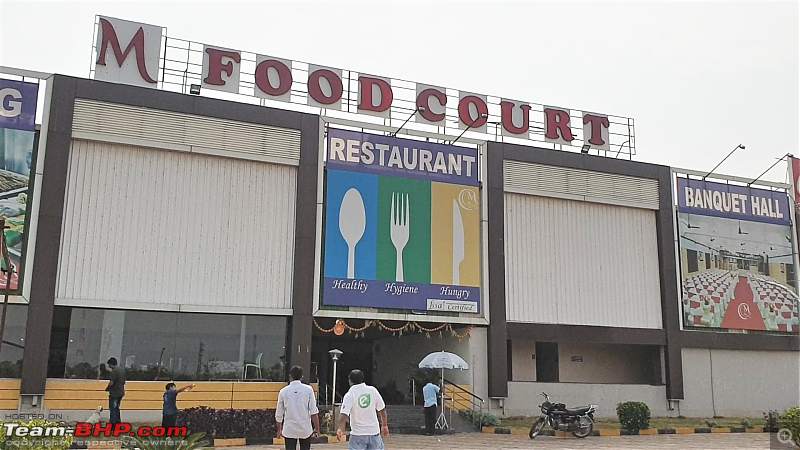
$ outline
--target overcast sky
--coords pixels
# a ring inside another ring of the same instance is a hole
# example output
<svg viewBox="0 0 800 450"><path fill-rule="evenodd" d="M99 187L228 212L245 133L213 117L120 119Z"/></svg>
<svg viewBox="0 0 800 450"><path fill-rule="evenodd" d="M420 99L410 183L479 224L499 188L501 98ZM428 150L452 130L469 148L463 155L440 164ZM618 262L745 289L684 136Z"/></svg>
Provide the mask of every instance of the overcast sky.
<svg viewBox="0 0 800 450"><path fill-rule="evenodd" d="M0 0L0 65L88 77L95 15L104 15L166 27L170 36L231 48L526 101L635 118L638 160L708 171L740 142L747 147L730 158L718 172L753 178L786 153L798 155L800 78L800 1L706 2L456 2L157 2L45 2ZM764 178L785 182L786 164L780 164Z"/></svg>

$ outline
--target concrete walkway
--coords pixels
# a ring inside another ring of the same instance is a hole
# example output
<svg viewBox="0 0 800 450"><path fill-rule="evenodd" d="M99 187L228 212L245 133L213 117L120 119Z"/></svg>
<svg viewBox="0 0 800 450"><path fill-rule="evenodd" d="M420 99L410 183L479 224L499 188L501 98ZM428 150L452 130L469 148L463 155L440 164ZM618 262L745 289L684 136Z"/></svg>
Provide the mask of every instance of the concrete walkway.
<svg viewBox="0 0 800 450"><path fill-rule="evenodd" d="M475 433L447 436L438 436L434 437L403 435L390 436L386 441L386 450L416 450L425 449L448 450L457 449L461 450L478 449L533 449L539 448L556 449L628 449L723 450L739 449L750 450L770 449L769 434L711 434L599 437L591 437L584 439L548 437L544 436L531 440L525 436L498 435ZM284 448L277 446L248 446L246 447L227 447L226 450L240 450L275 449ZM345 442L340 444L316 445L312 449L328 450L347 449Z"/></svg>

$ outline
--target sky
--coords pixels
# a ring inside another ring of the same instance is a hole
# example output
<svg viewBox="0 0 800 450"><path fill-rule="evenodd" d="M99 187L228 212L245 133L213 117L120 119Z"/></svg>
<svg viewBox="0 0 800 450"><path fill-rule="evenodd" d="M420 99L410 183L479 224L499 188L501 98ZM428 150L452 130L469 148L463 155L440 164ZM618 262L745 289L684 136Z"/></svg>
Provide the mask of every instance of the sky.
<svg viewBox="0 0 800 450"><path fill-rule="evenodd" d="M710 170L740 143L744 145L718 169L719 173L754 178L788 152L799 156L800 130L800 2L651 1L517 2L332 2L234 2L144 2L45 2L0 0L0 65L88 78L95 16L102 15L167 27L168 36L334 67L550 105L630 117L635 119L637 160L697 170ZM786 163L780 163L762 179L786 182Z"/></svg>

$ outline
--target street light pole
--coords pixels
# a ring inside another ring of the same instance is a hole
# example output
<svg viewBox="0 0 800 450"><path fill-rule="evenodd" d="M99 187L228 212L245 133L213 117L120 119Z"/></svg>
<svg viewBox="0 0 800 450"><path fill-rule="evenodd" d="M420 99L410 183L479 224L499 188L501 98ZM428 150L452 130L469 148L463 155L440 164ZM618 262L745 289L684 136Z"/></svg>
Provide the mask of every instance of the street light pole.
<svg viewBox="0 0 800 450"><path fill-rule="evenodd" d="M333 370L332 391L331 404L333 409L334 421L334 426L338 426L338 420L336 411L335 400L336 387L337 375L337 364L339 357L344 353L337 349L333 349L329 351L329 353L333 362Z"/></svg>
<svg viewBox="0 0 800 450"><path fill-rule="evenodd" d="M744 150L745 146L741 144L739 144L724 158L710 171L702 178L703 181L710 175L725 161L737 150L740 149Z"/></svg>

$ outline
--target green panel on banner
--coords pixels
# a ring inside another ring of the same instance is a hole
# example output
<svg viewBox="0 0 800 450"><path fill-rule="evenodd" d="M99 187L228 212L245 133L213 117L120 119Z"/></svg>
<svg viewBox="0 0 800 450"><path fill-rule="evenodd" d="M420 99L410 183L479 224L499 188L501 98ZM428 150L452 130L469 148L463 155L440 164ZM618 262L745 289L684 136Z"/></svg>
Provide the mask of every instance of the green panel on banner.
<svg viewBox="0 0 800 450"><path fill-rule="evenodd" d="M392 199L394 195L397 219L404 213L404 208L400 204L400 199L408 198L409 215L408 228L408 241L403 252L403 281L409 283L431 284L431 183L427 181L380 176L378 183L379 187L378 198L378 232L377 255L377 280L396 281L397 253L391 238L391 215Z"/></svg>

